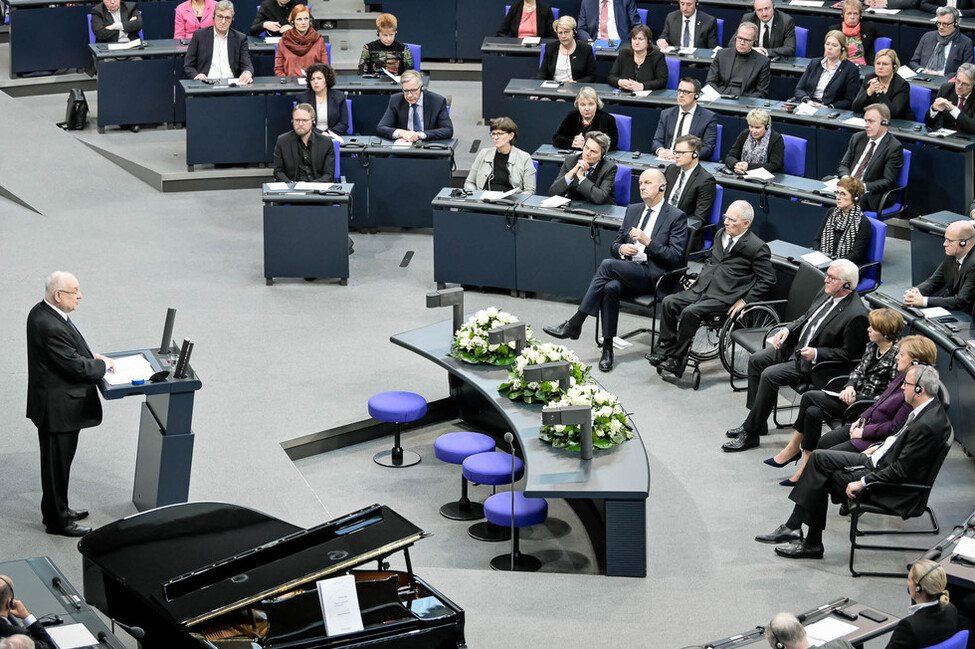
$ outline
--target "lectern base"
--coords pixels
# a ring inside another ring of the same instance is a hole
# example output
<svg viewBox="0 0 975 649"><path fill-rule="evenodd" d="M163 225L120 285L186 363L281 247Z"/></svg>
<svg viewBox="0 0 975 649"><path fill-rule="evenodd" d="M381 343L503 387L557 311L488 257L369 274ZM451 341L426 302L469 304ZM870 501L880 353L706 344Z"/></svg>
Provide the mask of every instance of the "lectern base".
<svg viewBox="0 0 975 649"><path fill-rule="evenodd" d="M394 450L388 450L377 453L373 458L376 463L383 466L394 468L400 468L410 466L417 464L421 461L421 456L413 451L407 450L403 450L398 454L394 454Z"/></svg>

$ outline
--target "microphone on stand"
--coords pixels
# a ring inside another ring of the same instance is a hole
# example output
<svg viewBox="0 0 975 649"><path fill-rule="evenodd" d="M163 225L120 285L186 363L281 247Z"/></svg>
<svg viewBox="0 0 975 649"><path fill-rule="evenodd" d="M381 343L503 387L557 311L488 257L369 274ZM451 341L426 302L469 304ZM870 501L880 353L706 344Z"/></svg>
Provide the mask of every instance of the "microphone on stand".
<svg viewBox="0 0 975 649"><path fill-rule="evenodd" d="M73 595L66 590L62 584L61 578L55 575L51 580L51 585L62 593L76 610L82 610L82 607L77 596Z"/></svg>
<svg viewBox="0 0 975 649"><path fill-rule="evenodd" d="M113 632L116 625L129 634L133 639L140 640L146 636L144 629L138 626L129 626L115 620L112 620Z"/></svg>
<svg viewBox="0 0 975 649"><path fill-rule="evenodd" d="M510 526L511 538L514 538L515 530L514 512L515 502L515 458L513 442L514 438L513 433L507 431L504 436L505 441L509 444L509 448L511 455L511 487L510 520ZM515 559L514 552L511 553L511 571L514 572L515 568Z"/></svg>

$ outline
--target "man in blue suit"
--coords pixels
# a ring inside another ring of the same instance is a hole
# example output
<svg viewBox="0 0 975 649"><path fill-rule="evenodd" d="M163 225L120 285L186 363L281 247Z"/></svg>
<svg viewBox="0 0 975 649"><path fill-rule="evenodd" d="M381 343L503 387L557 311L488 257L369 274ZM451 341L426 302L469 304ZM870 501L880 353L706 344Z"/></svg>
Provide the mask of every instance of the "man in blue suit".
<svg viewBox="0 0 975 649"><path fill-rule="evenodd" d="M582 0L578 22L578 38L585 40L627 40L631 29L635 26L642 23L634 0ZM605 19L603 19L605 6Z"/></svg>
<svg viewBox="0 0 975 649"><path fill-rule="evenodd" d="M599 365L600 371L609 372L614 366L613 340L616 335L620 300L623 292L639 294L653 293L656 282L664 273L677 267L682 261L688 234L685 213L665 201L666 179L659 169L648 169L641 173L639 180L640 192L643 202L629 205L617 236L612 246L611 256L602 261L576 313L570 319L555 327L545 327L543 331L556 338L579 339L582 325L587 316L601 314L603 331L602 353Z"/></svg>
<svg viewBox="0 0 975 649"><path fill-rule="evenodd" d="M246 35L230 28L234 15L234 4L229 0L220 0L216 6L214 14L214 25L212 29L200 29L194 32L185 56L184 69L187 78L196 80L230 78L237 78L241 84L248 84L252 81L254 69L249 56Z"/></svg>
<svg viewBox="0 0 975 649"><path fill-rule="evenodd" d="M936 12L937 30L925 33L920 40L908 65L914 71L923 74L942 75L946 77L952 77L962 62L970 63L974 61L972 40L960 32L961 15L957 7L938 7Z"/></svg>
<svg viewBox="0 0 975 649"><path fill-rule="evenodd" d="M700 160L710 160L717 144L717 126L716 115L711 111L697 105L697 97L702 87L697 79L686 77L680 80L677 92L677 106L662 111L652 143L651 149L662 159L675 162L674 145L676 138L685 135L693 135L701 139L702 147L700 154Z"/></svg>
<svg viewBox="0 0 975 649"><path fill-rule="evenodd" d="M391 96L386 112L377 127L377 133L385 139L409 142L449 139L453 137L453 128L444 96L422 89L422 75L415 70L406 70L401 77L402 92Z"/></svg>

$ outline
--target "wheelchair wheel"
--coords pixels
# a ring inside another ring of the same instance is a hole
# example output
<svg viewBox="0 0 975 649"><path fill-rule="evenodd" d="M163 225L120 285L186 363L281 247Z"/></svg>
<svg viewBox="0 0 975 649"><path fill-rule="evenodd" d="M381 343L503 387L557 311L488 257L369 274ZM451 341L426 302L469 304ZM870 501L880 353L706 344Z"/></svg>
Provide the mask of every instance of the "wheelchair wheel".
<svg viewBox="0 0 975 649"><path fill-rule="evenodd" d="M757 305L752 307L747 307L734 318L726 321L720 332L719 348L722 365L734 378L741 379L747 377L747 370L750 354L744 349L737 347L733 350L732 333L737 330L758 329L768 329L779 322L778 314L772 307L764 305Z"/></svg>
<svg viewBox="0 0 975 649"><path fill-rule="evenodd" d="M712 318L706 318L696 332L690 348L690 356L700 362L710 360L718 356L720 349L719 345L720 341L720 321Z"/></svg>

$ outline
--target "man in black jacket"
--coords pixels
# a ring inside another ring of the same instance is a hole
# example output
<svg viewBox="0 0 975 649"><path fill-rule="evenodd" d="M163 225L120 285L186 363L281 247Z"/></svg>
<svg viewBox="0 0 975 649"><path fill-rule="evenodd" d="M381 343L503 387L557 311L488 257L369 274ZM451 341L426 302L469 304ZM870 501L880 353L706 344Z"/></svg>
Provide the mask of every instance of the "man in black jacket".
<svg viewBox="0 0 975 649"><path fill-rule="evenodd" d="M78 280L68 272L56 271L47 279L44 299L32 308L27 319L27 350L28 370L27 417L37 426L40 445L42 496L41 509L47 534L81 537L91 529L76 522L88 516L87 510L73 510L68 507L68 484L71 465L77 446L80 429L96 426L101 423L102 411L96 387L107 371L114 368L114 362L109 358L92 352L81 334L69 318L83 297Z"/></svg>
<svg viewBox="0 0 975 649"><path fill-rule="evenodd" d="M615 196L615 178L618 168L615 162L604 157L609 150L610 144L610 137L600 131L589 131L585 136L585 142L581 153L567 157L563 163L559 173L549 188L549 194L553 196L562 195L574 200L578 200L596 204L613 204Z"/></svg>
<svg viewBox="0 0 975 649"><path fill-rule="evenodd" d="M790 16L779 10L774 9L772 0L755 0L753 7L755 11L745 14L741 21L753 23L758 27L757 42L754 47L758 52L770 58L796 57L796 37L794 20Z"/></svg>
<svg viewBox="0 0 975 649"><path fill-rule="evenodd" d="M0 638L22 637L30 639L34 644L26 644L37 649L55 649L56 646L44 627L34 616L29 613L23 602L14 598L13 581L9 576L0 575Z"/></svg>
<svg viewBox="0 0 975 649"><path fill-rule="evenodd" d="M674 150L676 157L675 164L667 167L664 174L667 185L666 201L678 208L687 215L688 225L698 230L709 220L716 196L716 183L714 177L699 164L702 146L702 141L694 135L687 135L677 138Z"/></svg>
<svg viewBox="0 0 975 649"><path fill-rule="evenodd" d="M657 42L658 49L665 49L671 46L679 48L687 47L712 49L718 45L717 26L717 20L712 16L698 9L698 0L679 0L677 10L670 13L666 16L663 28Z"/></svg>
<svg viewBox="0 0 975 649"><path fill-rule="evenodd" d="M215 7L213 27L194 31L184 61L184 72L187 78L196 80L237 78L241 84L250 84L253 78L254 69L250 59L246 35L231 28L235 10L231 0L220 0Z"/></svg>
<svg viewBox="0 0 975 649"><path fill-rule="evenodd" d="M274 149L273 164L275 179L280 182L335 182L335 157L333 140L317 131L313 126L314 110L310 104L302 103L295 107L292 114L293 130L279 136Z"/></svg>
<svg viewBox="0 0 975 649"><path fill-rule="evenodd" d="M769 534L757 536L756 541L773 544L790 543L776 548L776 554L786 558L823 558L822 532L825 527L829 496L855 499L866 486L875 482L894 484L919 482L926 477L930 468L946 445L952 443L951 427L941 403L935 399L939 388L939 374L933 367L917 365L909 368L902 387L905 401L914 408L903 427L884 441L875 444L862 453L819 449L814 451L789 497L796 504L789 520ZM809 526L804 539L801 524ZM892 501L888 504L896 507L898 503Z"/></svg>
<svg viewBox="0 0 975 649"><path fill-rule="evenodd" d="M91 12L91 28L98 43L126 42L138 40L140 31L143 27L143 22L141 14L138 10L135 2L120 2L120 0L105 0L100 4L95 6Z"/></svg>
<svg viewBox="0 0 975 649"><path fill-rule="evenodd" d="M758 30L756 24L749 22L743 22L739 26L734 39L734 47L723 48L713 58L707 75L706 84L711 86L721 95L767 98L770 79L770 62L768 57L756 50Z"/></svg>
<svg viewBox="0 0 975 649"><path fill-rule="evenodd" d="M969 63L963 63L958 68L954 82L946 82L940 88L929 110L925 116L925 122L929 129L947 128L968 133L975 133L975 96L972 96L972 91L975 86L975 64Z"/></svg>
<svg viewBox="0 0 975 649"><path fill-rule="evenodd" d="M796 385L809 374L814 364L829 361L853 363L862 356L867 341L868 311L856 291L859 269L852 261L839 259L831 263L824 279L824 286L803 316L777 330L772 339L772 345L752 355L748 362L748 395L745 403L750 412L742 425L726 432L727 436L736 438L722 445L724 452L736 452L758 447L760 435L767 431L767 421L775 404L779 388Z"/></svg>
<svg viewBox="0 0 975 649"><path fill-rule="evenodd" d="M975 226L969 221L960 220L947 225L943 245L946 254L941 264L930 277L916 287L906 290L903 303L919 308L936 306L951 310L969 311L975 302L975 255L969 254L975 245Z"/></svg>
<svg viewBox="0 0 975 649"><path fill-rule="evenodd" d="M890 118L890 109L884 104L878 103L867 106L864 111L865 130L853 135L846 151L838 167L838 175L842 177L851 175L861 180L868 191L863 200L863 209L869 211L878 211L881 198L885 192L895 187L903 165L903 148L899 141L887 131Z"/></svg>

